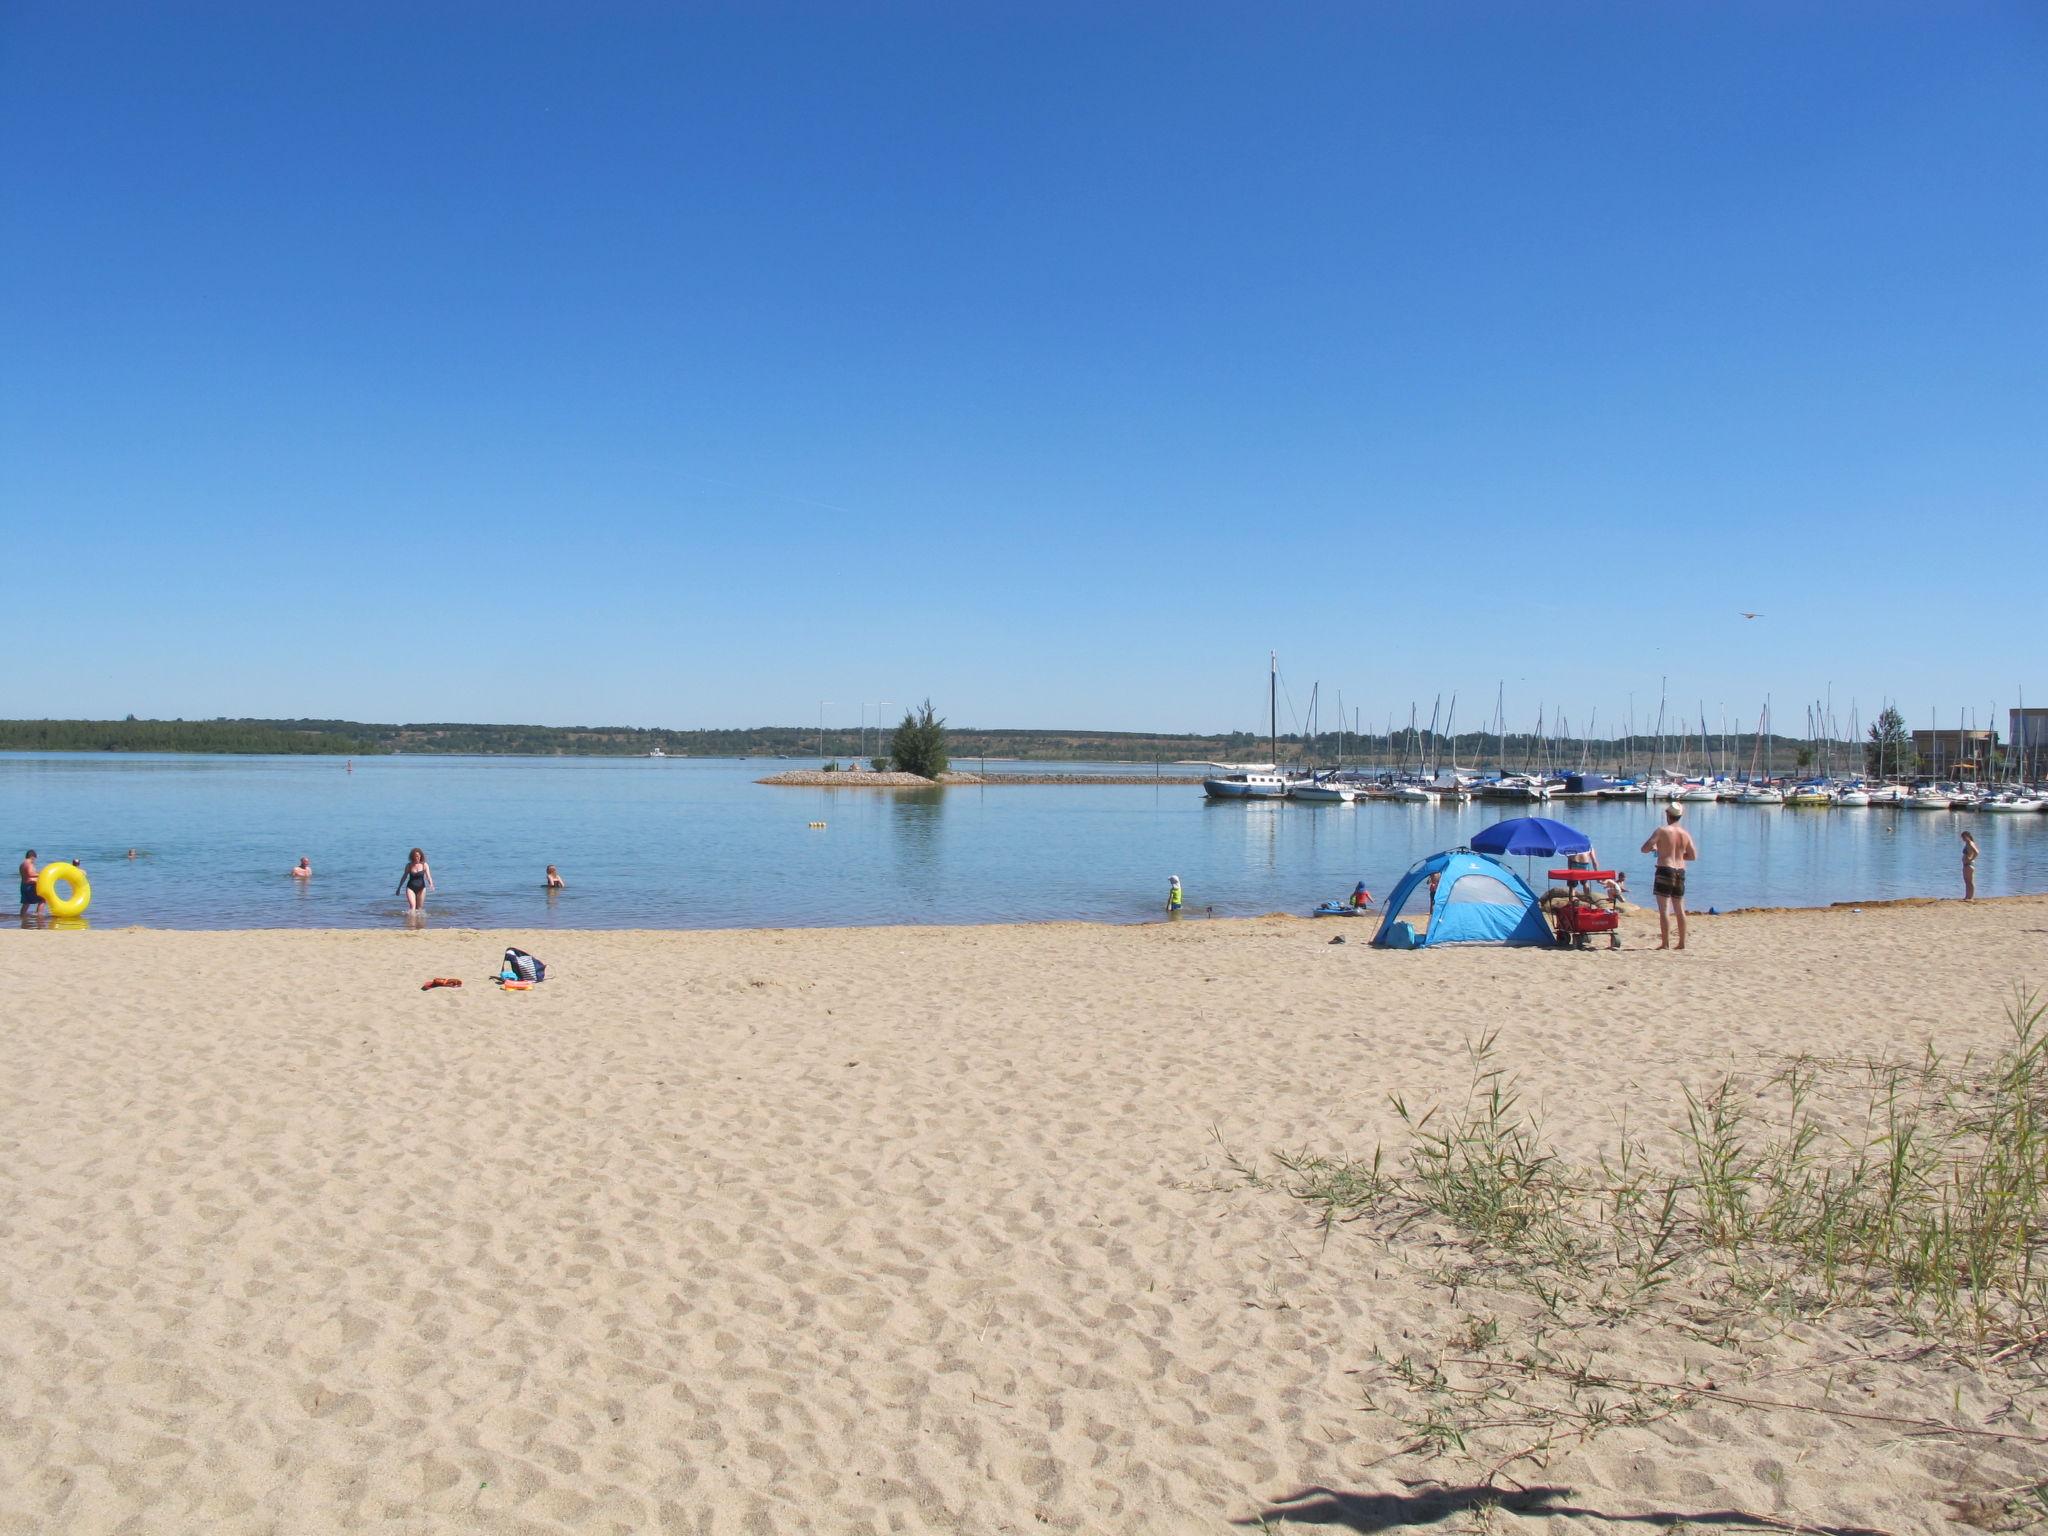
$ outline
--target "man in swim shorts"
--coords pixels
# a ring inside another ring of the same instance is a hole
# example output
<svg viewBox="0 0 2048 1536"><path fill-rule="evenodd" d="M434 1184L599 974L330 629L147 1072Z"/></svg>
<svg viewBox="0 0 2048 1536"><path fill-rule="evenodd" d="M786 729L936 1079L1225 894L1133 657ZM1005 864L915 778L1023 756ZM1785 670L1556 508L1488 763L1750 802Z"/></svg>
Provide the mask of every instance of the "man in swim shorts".
<svg viewBox="0 0 2048 1536"><path fill-rule="evenodd" d="M1691 836L1680 824L1683 814L1682 806L1673 802L1665 808L1666 823L1647 839L1640 851L1656 856L1653 890L1659 916L1661 949L1671 948L1670 931L1672 916L1676 917L1678 933L1677 949L1683 950L1686 943L1686 915L1684 905L1686 863L1697 859L1697 848Z"/></svg>
<svg viewBox="0 0 2048 1536"><path fill-rule="evenodd" d="M30 914L32 907L39 907L44 904L37 890L39 871L36 863L37 855L35 849L28 849L19 867L20 918L26 919Z"/></svg>

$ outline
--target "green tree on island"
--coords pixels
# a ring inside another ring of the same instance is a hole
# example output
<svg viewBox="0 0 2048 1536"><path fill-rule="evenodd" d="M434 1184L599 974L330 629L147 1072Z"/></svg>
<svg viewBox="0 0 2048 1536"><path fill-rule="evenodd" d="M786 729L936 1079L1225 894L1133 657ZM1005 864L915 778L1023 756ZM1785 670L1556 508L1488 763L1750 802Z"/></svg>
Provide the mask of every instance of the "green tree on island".
<svg viewBox="0 0 2048 1536"><path fill-rule="evenodd" d="M1917 765L1917 758L1900 712L1894 707L1886 707L1867 731L1869 740L1865 750L1867 772L1873 775L1901 777L1912 773Z"/></svg>
<svg viewBox="0 0 2048 1536"><path fill-rule="evenodd" d="M928 698L918 710L908 710L893 735L890 752L890 763L894 770L936 779L947 770L948 763L945 722L935 716L931 702Z"/></svg>

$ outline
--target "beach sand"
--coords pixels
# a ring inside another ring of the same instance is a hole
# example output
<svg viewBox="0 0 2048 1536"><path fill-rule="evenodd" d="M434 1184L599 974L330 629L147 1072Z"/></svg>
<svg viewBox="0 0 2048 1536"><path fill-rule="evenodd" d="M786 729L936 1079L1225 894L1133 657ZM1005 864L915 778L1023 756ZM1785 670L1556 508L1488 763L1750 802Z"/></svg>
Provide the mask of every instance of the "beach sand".
<svg viewBox="0 0 2048 1536"><path fill-rule="evenodd" d="M1354 1154L1402 1137L1388 1095L1420 1105L1464 1093L1467 1042L1487 1030L1563 1145L1590 1158L1624 1114L1649 1127L1682 1117L1681 1085L1805 1052L1843 1056L1998 1049L2014 982L2048 983L2048 899L1701 918L1687 954L1652 953L1655 925L1633 917L1622 952L1371 951L1367 924L1275 919L1099 926L678 933L0 933L0 1532L1185 1532L1426 1524L1451 1509L1414 1480L1454 1474L1411 1453L1360 1383L1376 1352L1445 1350L1464 1304L1359 1226L1324 1235L1301 1203L1235 1176L1228 1162L1299 1147ZM1733 1509L1896 1532L1956 1530L1944 1498L2048 1474L2038 1445L1922 1438L1886 1424L1710 1404L1658 1425L1614 1430L1522 1479L1557 1487L1549 1513L1466 1509L1442 1529L1643 1530ZM1823 1319L1791 1330L1759 1395L2046 1432L1987 1378L1930 1356L1861 1371L1836 1357L1888 1341ZM1613 1345L1643 1375L1714 1365L1712 1346L1640 1333ZM522 996L485 986L507 942L542 955L551 980ZM463 990L417 990L433 975L464 976Z"/></svg>

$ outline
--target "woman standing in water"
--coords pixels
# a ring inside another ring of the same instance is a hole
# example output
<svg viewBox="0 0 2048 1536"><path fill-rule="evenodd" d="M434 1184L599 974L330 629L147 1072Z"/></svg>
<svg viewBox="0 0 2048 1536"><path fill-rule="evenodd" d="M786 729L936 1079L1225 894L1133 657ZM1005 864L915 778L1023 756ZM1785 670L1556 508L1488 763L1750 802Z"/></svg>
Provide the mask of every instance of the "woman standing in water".
<svg viewBox="0 0 2048 1536"><path fill-rule="evenodd" d="M422 850L416 846L410 850L398 889L405 894L409 912L423 911L425 894L435 889L431 871Z"/></svg>

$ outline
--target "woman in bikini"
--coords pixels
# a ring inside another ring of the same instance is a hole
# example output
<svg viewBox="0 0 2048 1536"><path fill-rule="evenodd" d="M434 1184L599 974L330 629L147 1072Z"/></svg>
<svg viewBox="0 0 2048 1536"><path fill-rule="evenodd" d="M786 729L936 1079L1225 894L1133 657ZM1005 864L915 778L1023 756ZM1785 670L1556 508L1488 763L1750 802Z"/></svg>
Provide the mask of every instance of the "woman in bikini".
<svg viewBox="0 0 2048 1536"><path fill-rule="evenodd" d="M1964 898L1967 902L1975 899L1975 867L1979 854L1978 844L1971 832L1965 831L1961 834L1962 854L1962 872L1965 891Z"/></svg>
<svg viewBox="0 0 2048 1536"><path fill-rule="evenodd" d="M409 911L423 911L425 894L435 889L431 870L421 849L417 847L410 850L399 888L405 894Z"/></svg>

